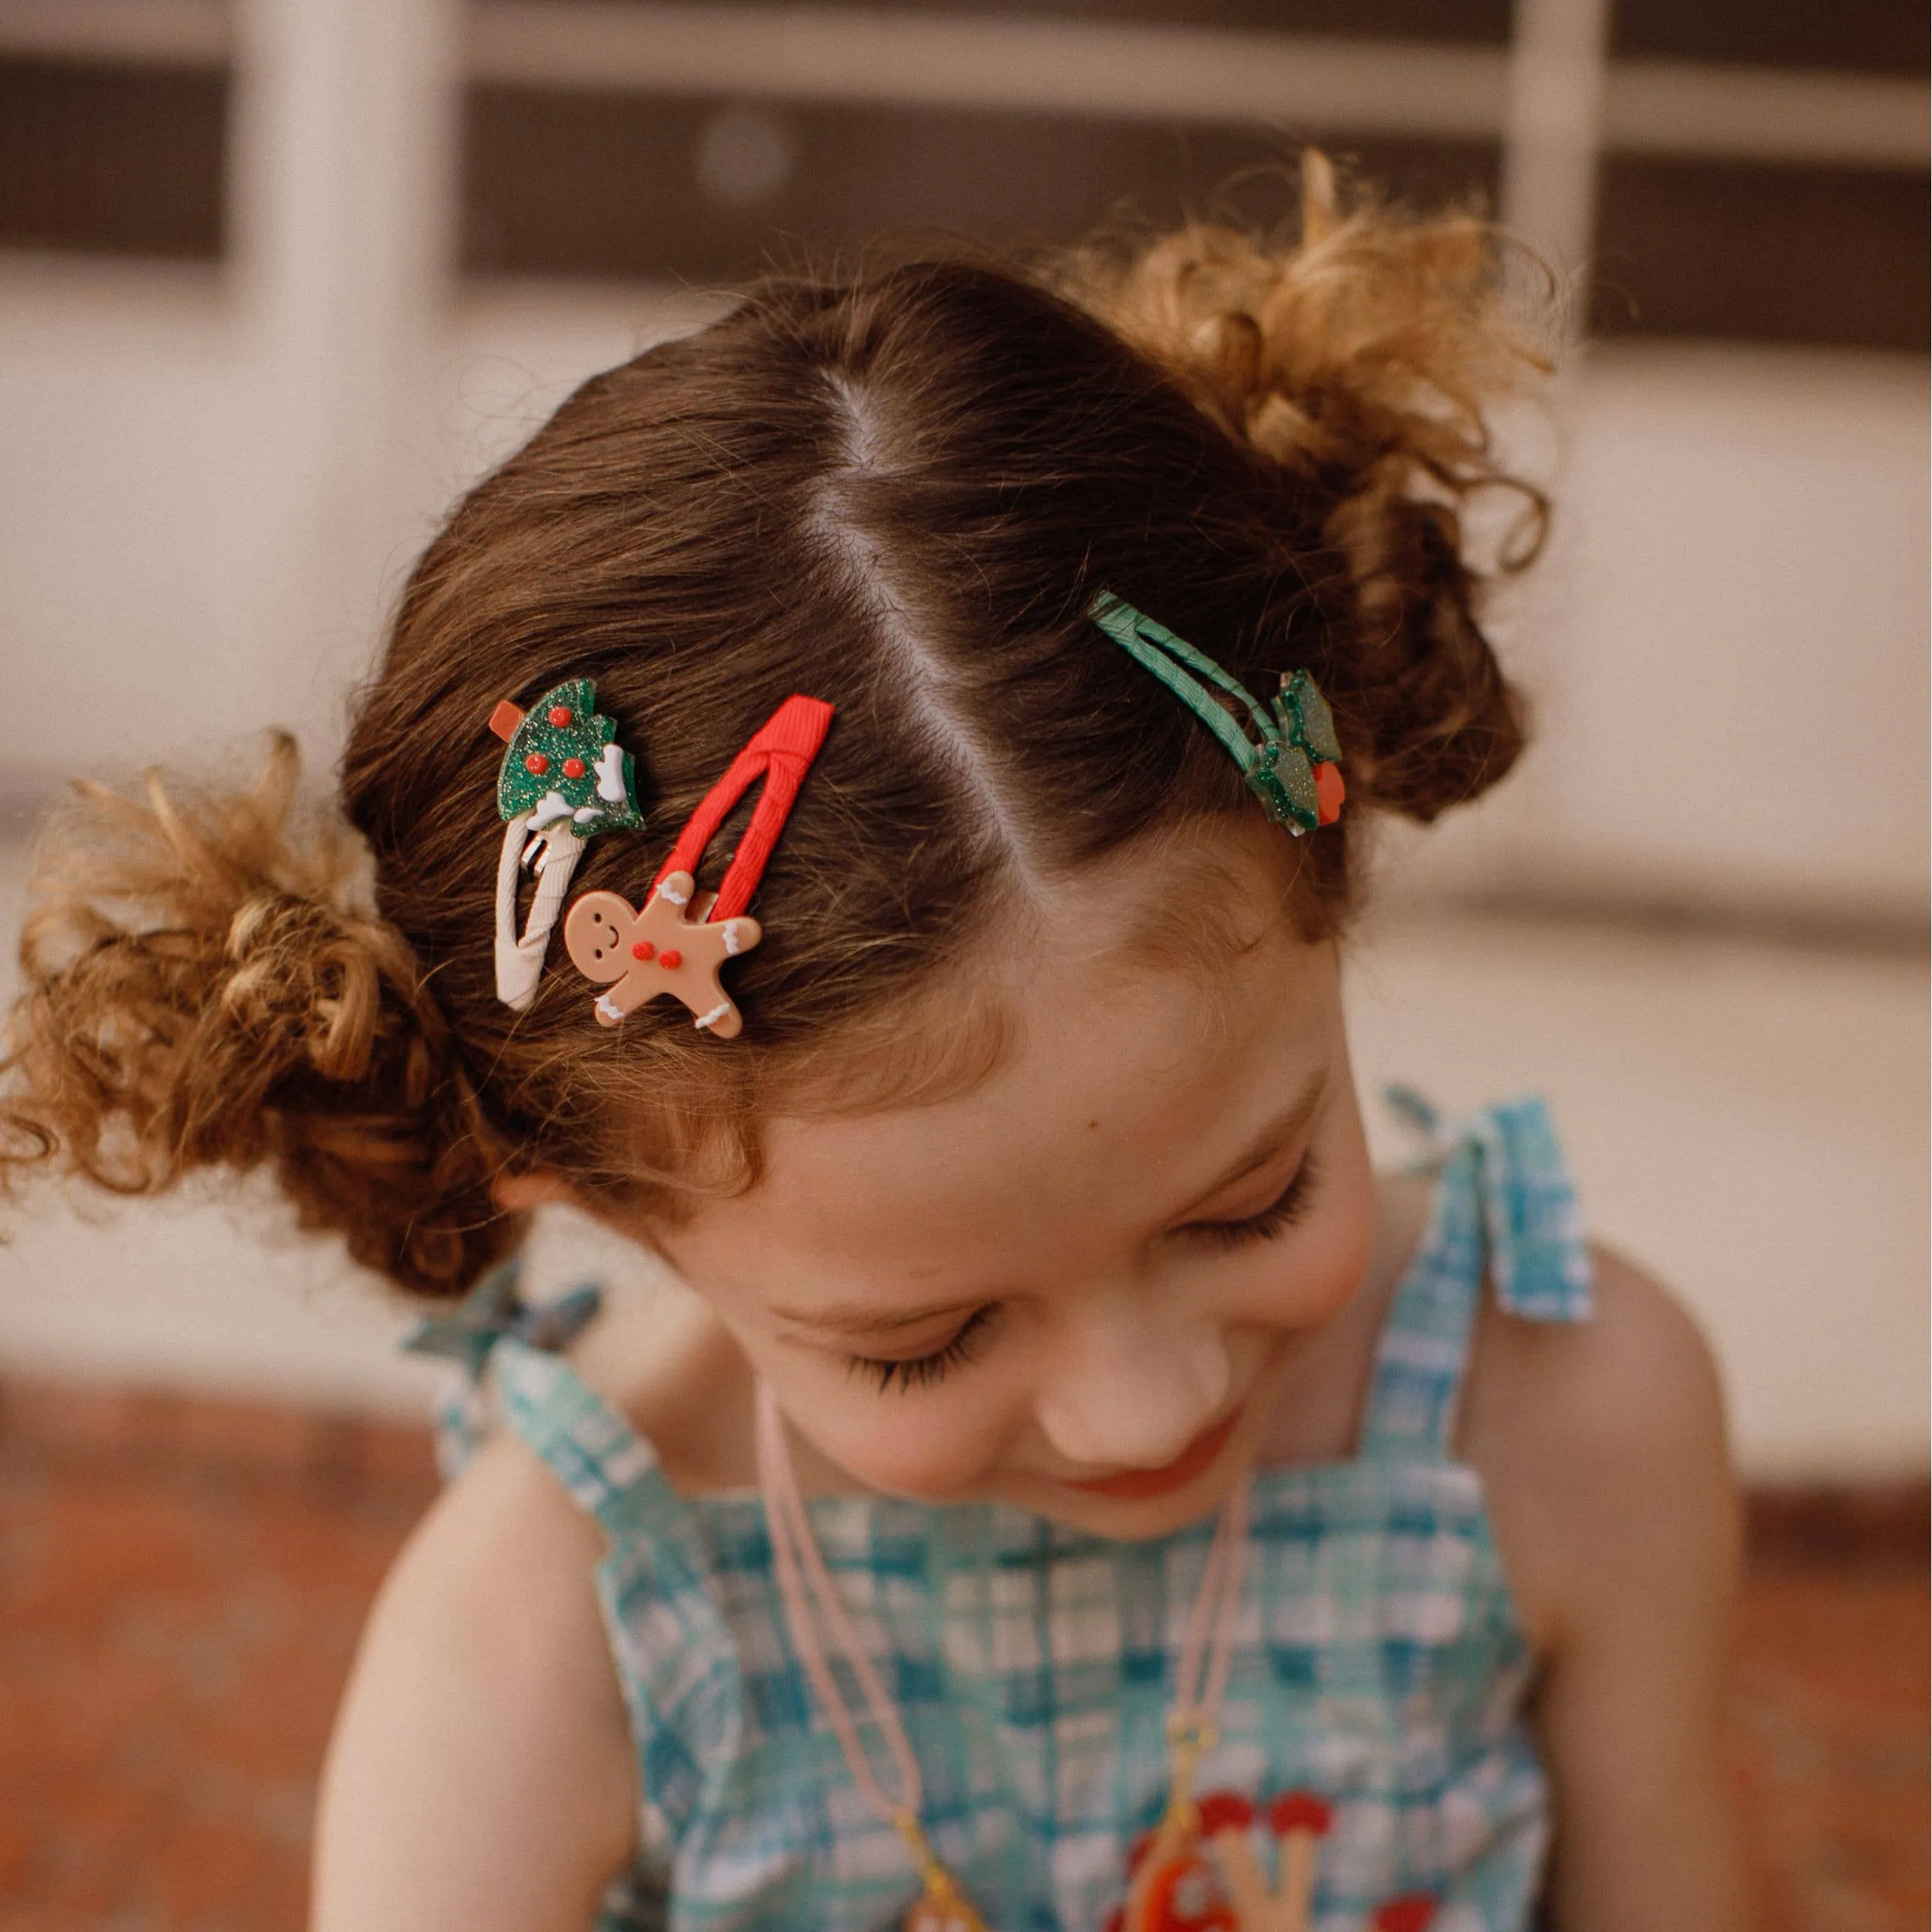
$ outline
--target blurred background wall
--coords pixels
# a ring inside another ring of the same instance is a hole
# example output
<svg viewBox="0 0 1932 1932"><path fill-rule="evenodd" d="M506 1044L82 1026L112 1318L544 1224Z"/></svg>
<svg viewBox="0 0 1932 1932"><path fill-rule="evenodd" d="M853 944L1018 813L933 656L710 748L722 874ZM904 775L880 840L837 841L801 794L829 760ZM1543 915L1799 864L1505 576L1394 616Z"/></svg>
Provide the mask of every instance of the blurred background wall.
<svg viewBox="0 0 1932 1932"><path fill-rule="evenodd" d="M682 0L0 0L0 660L13 703L0 780L2 912L16 917L32 815L65 773L245 761L263 722L288 722L325 770L387 603L442 508L582 376L713 312L730 278L887 227L1053 242L1116 217L1282 211L1281 163L1310 138L1411 201L1480 198L1572 278L1583 336L1547 422L1519 426L1560 503L1552 555L1499 615L1498 638L1540 709L1541 742L1521 777L1463 822L1388 851L1389 892L1352 966L1364 1073L1417 1076L1460 1103L1525 1084L1551 1091L1577 1149L1593 1219L1678 1284L1718 1341L1746 1467L1774 1477L1891 1473L1922 1463L1926 1421L1927 17L1896 0L914 0L863 8ZM396 1316L254 1213L194 1206L85 1226L42 1211L0 1261L0 1370L281 1392L332 1403L414 1408L422 1386L386 1353Z"/></svg>

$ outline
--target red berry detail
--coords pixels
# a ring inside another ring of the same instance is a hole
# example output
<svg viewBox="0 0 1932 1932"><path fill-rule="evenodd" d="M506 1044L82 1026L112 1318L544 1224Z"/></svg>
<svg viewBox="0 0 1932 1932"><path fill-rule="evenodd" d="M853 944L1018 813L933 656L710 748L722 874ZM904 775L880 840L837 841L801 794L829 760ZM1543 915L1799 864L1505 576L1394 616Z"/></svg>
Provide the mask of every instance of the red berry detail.
<svg viewBox="0 0 1932 1932"><path fill-rule="evenodd" d="M675 949L666 949L659 956L660 965L668 970L675 970L682 964L681 953Z"/></svg>
<svg viewBox="0 0 1932 1932"><path fill-rule="evenodd" d="M1204 1795L1198 1802L1201 1832L1211 1838L1223 1829L1247 1829L1254 1822L1255 1814L1254 1804L1243 1795L1228 1791L1219 1791Z"/></svg>
<svg viewBox="0 0 1932 1932"><path fill-rule="evenodd" d="M1315 1794L1297 1790L1278 1796L1271 1803L1267 1816L1269 1829L1278 1835L1299 1830L1321 1836L1329 1830L1333 1814L1330 1805Z"/></svg>
<svg viewBox="0 0 1932 1932"><path fill-rule="evenodd" d="M640 961L647 961L653 957L655 949L653 942L646 940L636 942L631 949L633 958Z"/></svg>
<svg viewBox="0 0 1932 1932"><path fill-rule="evenodd" d="M1315 766L1315 774L1318 804L1318 824L1324 826L1338 820L1346 797L1346 786L1340 769L1333 763L1324 762Z"/></svg>
<svg viewBox="0 0 1932 1932"><path fill-rule="evenodd" d="M534 775L542 776L549 770L549 761L546 756L540 752L533 752L527 756L525 763L526 769Z"/></svg>
<svg viewBox="0 0 1932 1932"><path fill-rule="evenodd" d="M1436 1901L1427 1895L1411 1894L1390 1900L1378 1909L1373 1921L1374 1932L1426 1932L1435 1916Z"/></svg>
<svg viewBox="0 0 1932 1932"><path fill-rule="evenodd" d="M562 767L563 774L568 778L574 780L583 777L586 769L582 760L573 757L565 760Z"/></svg>
<svg viewBox="0 0 1932 1932"><path fill-rule="evenodd" d="M573 714L568 707L559 706L552 708L548 713L549 721L555 728L563 729L568 728L572 721Z"/></svg>

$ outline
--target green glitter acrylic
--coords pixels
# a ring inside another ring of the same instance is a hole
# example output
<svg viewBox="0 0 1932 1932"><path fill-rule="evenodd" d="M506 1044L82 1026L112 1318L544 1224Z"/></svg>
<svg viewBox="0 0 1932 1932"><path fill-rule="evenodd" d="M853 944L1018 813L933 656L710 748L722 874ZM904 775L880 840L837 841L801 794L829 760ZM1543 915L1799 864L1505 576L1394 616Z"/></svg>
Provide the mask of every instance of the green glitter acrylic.
<svg viewBox="0 0 1932 1932"><path fill-rule="evenodd" d="M1340 768L1342 755L1330 708L1312 676L1303 669L1287 675L1274 703L1266 706L1214 660L1111 592L1098 592L1088 609L1092 621L1191 709L1227 749L1271 819L1299 837L1338 818L1346 792ZM1246 715L1244 724L1217 692L1233 700Z"/></svg>
<svg viewBox="0 0 1932 1932"><path fill-rule="evenodd" d="M633 758L617 740L616 723L596 711L594 681L576 678L547 691L527 712L506 700L489 719L490 728L507 743L498 775L497 803L506 826L497 875L495 964L498 997L515 1010L525 1011L534 1000L549 943L566 890L586 841L603 832L641 826ZM534 871L538 883L525 931L519 939L515 924L520 872L527 866Z"/></svg>
<svg viewBox="0 0 1932 1932"><path fill-rule="evenodd" d="M574 835L582 839L612 829L637 829L643 821L635 800L634 760L616 741L616 723L596 712L594 681L577 678L549 690L525 713L506 702L491 718L492 728L509 739L497 780L499 814L506 821L528 814L536 830L568 814Z"/></svg>

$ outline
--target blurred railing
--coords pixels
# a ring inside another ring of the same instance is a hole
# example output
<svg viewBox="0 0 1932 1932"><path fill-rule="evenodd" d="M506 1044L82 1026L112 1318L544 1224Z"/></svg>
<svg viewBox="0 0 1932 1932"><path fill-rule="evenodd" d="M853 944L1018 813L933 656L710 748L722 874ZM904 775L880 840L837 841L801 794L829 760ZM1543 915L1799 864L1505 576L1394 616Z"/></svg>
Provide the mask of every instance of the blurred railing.
<svg viewBox="0 0 1932 1932"><path fill-rule="evenodd" d="M467 85L991 110L1379 135L1494 140L1503 145L1503 218L1573 264L1588 254L1593 176L1602 155L1915 170L1926 161L1927 97L1923 82L1894 74L1752 66L1706 60L1611 58L1608 0L1522 0L1506 42L1490 45L1182 24L1207 9L1168 8L1171 19L1108 18L1106 6L1066 11L710 4L694 0L471 0L457 58ZM226 0L0 0L0 60L218 73L230 62L236 35Z"/></svg>
<svg viewBox="0 0 1932 1932"><path fill-rule="evenodd" d="M32 798L68 768L196 748L288 718L327 756L386 596L441 505L571 380L703 311L678 292L878 226L967 226L1020 241L1062 238L1131 200L1152 220L1226 192L1280 208L1280 161L1319 138L1417 200L1475 192L1595 291L1577 313L1601 337L1651 346L1593 354L1566 399L1556 453L1566 518L1546 583L1505 638L1545 712L1544 760L1439 851L1431 876L1491 900L1697 911L1866 934L1907 932L1924 911L1925 134L1922 9L1742 9L1698 0L989 0L866 8L646 0L0 0L0 653L69 695L0 781Z"/></svg>
<svg viewBox="0 0 1932 1932"><path fill-rule="evenodd" d="M291 723L325 768L388 598L442 507L583 376L716 309L700 289L788 238L813 246L879 219L1064 235L1133 194L1155 219L1317 136L1417 200L1477 191L1599 293L1540 464L1555 478L1561 520L1549 561L1496 630L1540 710L1538 748L1519 777L1432 836L1407 889L1549 920L1417 921L1359 954L1350 1010L1364 1080L1401 1073L1463 1100L1532 1082L1552 1091L1589 1177L1592 1214L1690 1294L1725 1359L1746 1466L1788 1475L1915 1467L1924 1443L1923 965L1926 879L1925 21L1923 5L1739 5L1725 0L969 0L875 11L546 0L0 0L0 667L28 699L0 777L21 823L70 771L116 777L153 758L238 766L265 721ZM340 1260L264 1252L224 1221L144 1214L97 1236L49 1220L0 1263L63 1293L0 1297L0 1351L50 1372L398 1401L386 1344L315 1291ZM0 839L0 930L19 912L21 853ZM1734 946L1738 931L1807 946ZM1655 944L1660 919L1698 930Z"/></svg>

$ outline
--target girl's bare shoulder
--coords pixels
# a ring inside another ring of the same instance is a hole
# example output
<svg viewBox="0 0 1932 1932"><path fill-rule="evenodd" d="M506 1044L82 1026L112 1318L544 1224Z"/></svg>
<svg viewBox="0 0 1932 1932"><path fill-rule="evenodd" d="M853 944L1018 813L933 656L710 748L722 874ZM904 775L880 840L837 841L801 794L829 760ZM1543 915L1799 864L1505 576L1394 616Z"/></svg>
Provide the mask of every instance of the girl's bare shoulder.
<svg viewBox="0 0 1932 1932"><path fill-rule="evenodd" d="M1460 1432L1460 1453L1482 1473L1505 1564L1532 1639L1552 1640L1645 1571L1661 1543L1678 1546L1678 1560L1697 1566L1726 1565L1734 1558L1736 1509L1718 1370L1703 1334L1678 1300L1656 1278L1612 1249L1592 1244L1595 1312L1580 1323L1545 1323L1514 1318L1485 1296L1478 1322Z"/></svg>
<svg viewBox="0 0 1932 1932"><path fill-rule="evenodd" d="M1595 1317L1574 1325L1527 1322L1484 1306L1466 1403L1463 1450L1484 1478L1491 1522L1517 1613L1540 1666L1534 1718L1553 1791L1557 1826L1550 1901L1562 1924L1689 1927L1739 1932L1749 1920L1724 1761L1729 1662L1740 1552L1740 1511L1728 1463L1718 1374L1695 1324L1663 1285L1613 1251L1594 1247Z"/></svg>
<svg viewBox="0 0 1932 1932"><path fill-rule="evenodd" d="M586 1924L607 1882L628 1862L635 1841L637 1802L628 1723L595 1592L601 1534L519 1441L506 1435L488 1442L419 1524L382 1588L366 1628L325 1770L318 1829L315 1928L332 1932L379 1923L408 1932L460 1924L482 1932L555 1921L559 1899L580 1903Z"/></svg>

